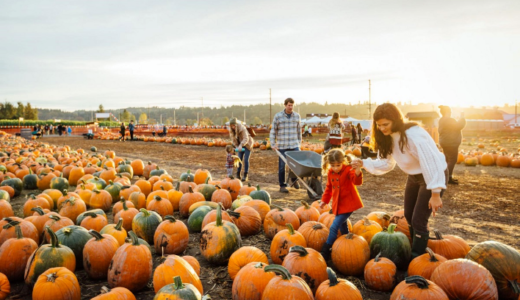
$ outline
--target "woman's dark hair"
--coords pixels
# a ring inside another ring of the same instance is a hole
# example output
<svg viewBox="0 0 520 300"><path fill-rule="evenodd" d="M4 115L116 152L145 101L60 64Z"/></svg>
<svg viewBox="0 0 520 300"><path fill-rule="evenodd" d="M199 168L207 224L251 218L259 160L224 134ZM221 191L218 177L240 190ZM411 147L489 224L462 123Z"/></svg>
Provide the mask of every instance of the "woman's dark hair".
<svg viewBox="0 0 520 300"><path fill-rule="evenodd" d="M403 116L398 107L390 103L385 103L378 106L375 111L373 117L373 121L371 135L371 148L378 152L379 150L380 157L385 158L392 153L393 145L393 139L391 135L385 136L378 128L376 122L382 119L387 119L392 121L392 126L391 131L400 133L399 145L400 151L404 153L404 147L406 147L408 143L407 136L405 132L408 128L418 125L416 122L404 122Z"/></svg>
<svg viewBox="0 0 520 300"><path fill-rule="evenodd" d="M362 130L362 127L360 123L358 123L356 127L358 128L356 129Z"/></svg>

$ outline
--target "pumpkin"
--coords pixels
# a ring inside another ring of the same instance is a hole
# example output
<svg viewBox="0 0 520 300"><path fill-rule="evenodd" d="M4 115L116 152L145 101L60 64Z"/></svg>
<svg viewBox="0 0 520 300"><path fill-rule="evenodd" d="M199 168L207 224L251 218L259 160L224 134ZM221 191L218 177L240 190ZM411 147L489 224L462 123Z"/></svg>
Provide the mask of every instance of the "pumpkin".
<svg viewBox="0 0 520 300"><path fill-rule="evenodd" d="M467 255L466 258L479 264L486 268L490 272L494 279L498 288L500 299L510 299L517 300L520 296L520 253L510 246L494 241L487 241L474 245Z"/></svg>
<svg viewBox="0 0 520 300"><path fill-rule="evenodd" d="M86 205L84 201L83 200L74 198L71 198L65 201L64 201L59 213L61 216L66 217L70 219L74 222L76 222L78 216L82 213L86 212Z"/></svg>
<svg viewBox="0 0 520 300"><path fill-rule="evenodd" d="M131 164L127 164L123 162L121 162L117 167L116 169L117 173L127 173L130 175L130 179L133 178L134 174L134 172L133 168Z"/></svg>
<svg viewBox="0 0 520 300"><path fill-rule="evenodd" d="M123 203L124 201L128 209L129 208L135 208L135 206L133 202L129 200L125 200L125 199L121 197L119 201L115 203L113 207L112 208L112 213L114 217L119 211L121 211L123 208Z"/></svg>
<svg viewBox="0 0 520 300"><path fill-rule="evenodd" d="M318 221L320 215L319 211L315 208L310 206L306 201L300 201L302 205L295 212L298 217L300 221L300 224L302 224L309 221Z"/></svg>
<svg viewBox="0 0 520 300"><path fill-rule="evenodd" d="M390 260L386 258L382 257L381 258L379 253L375 258L369 261L366 265L364 271L364 278L366 284L370 289L383 292L387 292L392 291L396 283L396 275L397 269L394 263Z"/></svg>
<svg viewBox="0 0 520 300"><path fill-rule="evenodd" d="M93 238L86 243L83 250L83 266L88 276L93 279L103 279L107 277L108 268L112 258L120 245L118 241L112 236L108 234L101 234L94 230L90 230L89 233Z"/></svg>
<svg viewBox="0 0 520 300"><path fill-rule="evenodd" d="M45 240L46 242L50 242L50 237L45 230L45 227L48 226L53 232L57 232L60 229L64 227L74 225L74 223L69 218L58 216L60 215L50 215L49 217L50 219L44 224Z"/></svg>
<svg viewBox="0 0 520 300"><path fill-rule="evenodd" d="M62 195L56 202L56 207L59 211L61 209L65 201L71 199L82 199L79 195L73 192L70 192L70 194L67 190L63 190L63 194ZM90 200L89 198L88 203ZM87 203L86 201L85 204Z"/></svg>
<svg viewBox="0 0 520 300"><path fill-rule="evenodd" d="M24 220L17 221L13 219L13 220L6 224L2 226L2 231L0 231L0 246L4 244L7 241L12 238L16 238L17 236L16 229L15 225L19 225L22 231L23 235L34 240L38 245L39 241L39 234L37 229L35 225L28 221ZM11 220L9 217L5 220Z"/></svg>
<svg viewBox="0 0 520 300"><path fill-rule="evenodd" d="M378 223L383 229L387 228L390 224L390 221L391 217L388 213L384 212L371 212L365 217L371 221Z"/></svg>
<svg viewBox="0 0 520 300"><path fill-rule="evenodd" d="M330 205L331 204L327 204L322 208L321 209L321 204L324 203L320 200L316 201L315 201L310 205L315 208L319 211L320 215L320 217L322 213L330 211L332 209Z"/></svg>
<svg viewBox="0 0 520 300"><path fill-rule="evenodd" d="M102 190L107 186L107 185L106 181L98 177L94 177L88 180L85 182L94 184L97 189Z"/></svg>
<svg viewBox="0 0 520 300"><path fill-rule="evenodd" d="M123 219L123 227L127 232L131 230L132 230L133 218L134 220L135 216L140 212L135 208L129 208L126 206L126 202L122 202L123 209L118 212L114 217L116 220Z"/></svg>
<svg viewBox="0 0 520 300"><path fill-rule="evenodd" d="M507 155L498 155L497 159L496 160L496 165L500 167L509 167L511 162L511 157Z"/></svg>
<svg viewBox="0 0 520 300"><path fill-rule="evenodd" d="M334 243L332 247L331 257L334 265L341 273L350 276L358 276L362 274L366 265L370 258L370 249L368 244L364 238L350 232L349 234L340 236Z"/></svg>
<svg viewBox="0 0 520 300"><path fill-rule="evenodd" d="M195 257L191 256L182 256L183 259L191 265L198 276L200 277L200 265L198 261Z"/></svg>
<svg viewBox="0 0 520 300"><path fill-rule="evenodd" d="M348 300L361 300L363 299L361 294L357 287L349 281L344 279L338 279L335 272L331 268L327 268L328 279L321 283L317 290L315 294L316 300L333 300L337 299Z"/></svg>
<svg viewBox="0 0 520 300"><path fill-rule="evenodd" d="M228 209L231 208L232 202L233 202L232 197L229 191L224 189L221 189L221 187L217 185L216 189L212 195L211 200L213 202L219 203L223 205L224 209Z"/></svg>
<svg viewBox="0 0 520 300"><path fill-rule="evenodd" d="M118 242L120 246L124 244L127 237L127 232L123 227L123 219L119 218L117 224L109 224L103 227L103 228L100 232L100 234L107 234L113 236Z"/></svg>
<svg viewBox="0 0 520 300"><path fill-rule="evenodd" d="M224 221L222 219L222 213L220 205L216 212L216 222L206 225L203 229L200 240L200 247L201 253L210 263L222 265L227 263L227 261L234 252L241 247L241 238L239 230L232 222Z"/></svg>
<svg viewBox="0 0 520 300"><path fill-rule="evenodd" d="M184 284L180 276L175 276L173 279L173 283L166 285L156 292L154 299L155 300L201 300L201 294L194 285L188 283Z"/></svg>
<svg viewBox="0 0 520 300"><path fill-rule="evenodd" d="M139 186L135 185L125 185L121 187L121 189L119 195L125 199L128 200L131 194L135 192L141 192Z"/></svg>
<svg viewBox="0 0 520 300"><path fill-rule="evenodd" d="M236 179L232 176L230 176L221 181L220 185L222 189L227 189L230 193L232 197L232 201L233 200L237 199L239 191L242 186L242 182L238 179Z"/></svg>
<svg viewBox="0 0 520 300"><path fill-rule="evenodd" d="M151 178L150 177L150 173L151 171L156 169L157 167L158 166L154 163L148 162L145 166L143 170L143 174L142 175L147 179ZM135 170L134 171L135 173Z"/></svg>
<svg viewBox="0 0 520 300"><path fill-rule="evenodd" d="M419 276L410 276L396 286L390 297L390 300L410 299L433 300L447 300L449 299L445 292L439 286L434 283Z"/></svg>
<svg viewBox="0 0 520 300"><path fill-rule="evenodd" d="M205 183L208 183L206 182L212 179L211 175L209 171L205 169L197 169L194 175L194 180L193 180L197 185Z"/></svg>
<svg viewBox="0 0 520 300"><path fill-rule="evenodd" d="M173 189L173 185L171 182L164 180L159 180L153 184L153 186L152 190L154 191L161 190L168 191L172 189Z"/></svg>
<svg viewBox="0 0 520 300"><path fill-rule="evenodd" d="M60 244L69 247L74 253L76 260L76 266L79 267L83 265L83 250L85 245L91 238L91 236L85 228L79 226L71 225L73 226L68 226L61 229L56 232L56 235Z"/></svg>
<svg viewBox="0 0 520 300"><path fill-rule="evenodd" d="M109 184L105 187L104 191L108 192L110 194L111 198L112 201L114 202L121 198L120 196L121 188L122 190L122 185L118 182L114 183L113 181L109 181Z"/></svg>
<svg viewBox="0 0 520 300"><path fill-rule="evenodd" d="M201 202L205 200L204 196L200 193L198 192L194 192L192 188L190 187L189 186L188 192L182 195L179 202L179 210L181 217L185 217L184 218L189 216L189 210L190 206L197 202Z"/></svg>
<svg viewBox="0 0 520 300"><path fill-rule="evenodd" d="M240 232L241 236L248 236L256 234L261 230L262 225L261 218L257 211L250 207L243 206L245 207L240 207L234 211L229 211L228 213L230 216L232 221L238 228Z"/></svg>
<svg viewBox="0 0 520 300"><path fill-rule="evenodd" d="M164 221L160 223L155 232L154 237L154 244L156 253L170 254L179 254L185 251L188 245L189 239L189 234L187 226L182 222L176 220L173 216L169 215L164 217Z"/></svg>
<svg viewBox="0 0 520 300"><path fill-rule="evenodd" d="M76 225L80 225L83 220L86 216L86 215L90 213L94 213L103 216L106 220L107 218L107 217L104 211L100 209L93 209L88 211L87 211L79 215L76 220Z"/></svg>
<svg viewBox="0 0 520 300"><path fill-rule="evenodd" d="M55 267L47 270L40 275L35 283L32 295L32 300L45 300L49 299L58 300L81 300L81 291L79 283L73 272L66 268L62 267Z"/></svg>
<svg viewBox="0 0 520 300"><path fill-rule="evenodd" d="M104 217L94 213L87 213L81 223L80 226L88 230L92 230L99 231L108 224L108 220Z"/></svg>
<svg viewBox="0 0 520 300"><path fill-rule="evenodd" d="M202 222L201 227L202 229L200 230L203 230L205 226L212 222L215 222L217 217L217 211L215 210L210 210L205 216ZM222 220L224 221L228 221L233 223L233 221L227 211L222 211ZM221 207L222 209L222 206L218 206Z"/></svg>
<svg viewBox="0 0 520 300"><path fill-rule="evenodd" d="M5 300L9 294L11 289L10 286L10 284L8 279L5 274L0 273L0 300Z"/></svg>
<svg viewBox="0 0 520 300"><path fill-rule="evenodd" d="M144 164L142 160L138 159L134 160L133 160L130 165L132 167L134 174L134 175L139 176L143 176L144 168Z"/></svg>
<svg viewBox="0 0 520 300"><path fill-rule="evenodd" d="M383 229L380 225L379 223L373 222L368 219L368 218L365 217L361 220L360 220L354 224L352 232L365 238L366 242L370 244L371 241L373 236L377 233L382 231Z"/></svg>
<svg viewBox="0 0 520 300"><path fill-rule="evenodd" d="M194 191L203 194L206 200L207 201L211 201L213 193L216 191L216 186L214 185L208 184L206 180L206 183L198 184ZM210 178L206 179L209 180L209 179Z"/></svg>
<svg viewBox="0 0 520 300"><path fill-rule="evenodd" d="M266 272L264 269L268 264L260 262L251 262L241 268L236 275L232 287L232 300L239 300L245 299L252 300L261 300L263 292L270 280L277 276L272 272Z"/></svg>
<svg viewBox="0 0 520 300"><path fill-rule="evenodd" d="M252 192L258 189L256 188L258 187L253 187L249 181L248 184L246 186L242 186L242 187L239 191L238 196L247 195L248 195Z"/></svg>
<svg viewBox="0 0 520 300"><path fill-rule="evenodd" d="M263 263L268 264L268 259L263 251L255 247L249 246L245 246L247 247L242 247L233 253L229 259L228 266L228 272L231 279L235 279L236 275L243 267L252 262L259 262Z"/></svg>
<svg viewBox="0 0 520 300"><path fill-rule="evenodd" d="M40 197L37 198L34 194L31 194L24 204L23 207L23 213L24 217L28 217L33 215L34 213L33 208L40 207L44 209L52 209L52 208L46 198Z"/></svg>
<svg viewBox="0 0 520 300"><path fill-rule="evenodd" d="M72 186L77 186L79 179L85 175L85 172L84 168L80 167L73 167L70 172L68 179L69 184Z"/></svg>
<svg viewBox="0 0 520 300"><path fill-rule="evenodd" d="M259 214L261 218L262 224L264 221L265 217L270 210L270 206L265 202L262 200L250 200L252 201L248 201L243 204L245 206L251 207L256 210Z"/></svg>
<svg viewBox="0 0 520 300"><path fill-rule="evenodd" d="M137 235L133 232L128 232L132 243L126 243L117 249L113 257L109 266L107 279L110 287L124 287L133 292L138 291L144 288L152 277L152 270L153 264L152 259L152 255L149 248L145 245L140 245Z"/></svg>
<svg viewBox="0 0 520 300"><path fill-rule="evenodd" d="M29 169L29 174L24 176L22 182L23 180L23 189L29 190L33 190L38 189L37 184L38 178L36 174L33 174L32 170Z"/></svg>
<svg viewBox="0 0 520 300"><path fill-rule="evenodd" d="M183 195L183 194L179 189L180 183L177 183L177 185L175 189L172 189L167 192L167 195L168 199L172 204L174 211L178 211L179 209L180 200Z"/></svg>
<svg viewBox="0 0 520 300"><path fill-rule="evenodd" d="M235 210L243 205L248 202L252 201L254 200L250 197L245 195L241 195L243 196L238 196L236 200L233 201L231 206L231 210ZM268 206L267 203L263 202ZM258 200L256 201L260 201L262 200ZM268 210L269 212L270 208Z"/></svg>
<svg viewBox="0 0 520 300"><path fill-rule="evenodd" d="M135 209L136 208L137 209L146 208L146 197L144 193L140 192L135 192L131 193L128 199L128 201L132 202Z"/></svg>
<svg viewBox="0 0 520 300"><path fill-rule="evenodd" d="M179 191L185 194L189 192L189 191L190 186L192 190L195 190L197 186L194 182L183 181L179 183Z"/></svg>
<svg viewBox="0 0 520 300"><path fill-rule="evenodd" d="M21 194L21 193L23 189L23 183L21 179L17 178L11 178L8 176L6 176L2 182L1 181L0 186L8 186L14 189L14 197L16 197Z"/></svg>
<svg viewBox="0 0 520 300"><path fill-rule="evenodd" d="M189 213L190 217L192 213L198 208L202 206L207 206L213 209L215 209L221 204L214 202L207 201L203 201L201 202L197 202L190 206L189 211Z"/></svg>
<svg viewBox="0 0 520 300"><path fill-rule="evenodd" d="M291 295L292 299L307 300L314 300L313 294L311 290L305 281L301 278L297 276L292 276L289 271L282 266L278 265L269 265L264 268L264 272L273 272L281 276L277 276L270 280L264 289L262 296L262 299L279 299L283 295Z"/></svg>
<svg viewBox="0 0 520 300"><path fill-rule="evenodd" d="M297 215L291 210L287 208L283 208L273 205L271 210L270 210L265 217L263 226L264 228L264 232L267 238L271 239L275 236L277 232L286 228L286 223L290 223L296 231L300 226L300 221Z"/></svg>
<svg viewBox="0 0 520 300"><path fill-rule="evenodd" d="M458 299L485 300L499 299L497 286L490 272L482 266L472 261L465 259L453 259L445 262L438 266L434 271L431 277L431 281L435 283L447 294L450 299Z"/></svg>
<svg viewBox="0 0 520 300"><path fill-rule="evenodd" d="M152 191L152 186L150 182L146 180L141 179L137 181L136 181L134 185L138 186L140 188L141 192L145 194L146 198Z"/></svg>
<svg viewBox="0 0 520 300"><path fill-rule="evenodd" d="M468 166L476 166L478 163L478 158L476 157L466 157L464 161L465 165Z"/></svg>
<svg viewBox="0 0 520 300"><path fill-rule="evenodd" d="M459 258L463 258L467 255L470 250L470 246L466 242L465 240L457 236L453 235L442 235L440 231L434 230L435 235L437 239L428 239L428 246L433 252L438 254L444 257L449 260Z"/></svg>
<svg viewBox="0 0 520 300"><path fill-rule="evenodd" d="M25 238L19 225L15 225L16 238L8 239L0 248L0 273L5 274L10 281L16 281L24 279L24 271L31 254L38 249L38 244L33 240L29 238Z"/></svg>
<svg viewBox="0 0 520 300"><path fill-rule="evenodd" d="M14 213L12 207L10 203L3 199L1 200L0 201L0 219L2 219L8 217L14 216Z"/></svg>
<svg viewBox="0 0 520 300"><path fill-rule="evenodd" d="M287 223L287 229L281 230L273 237L270 248L270 254L272 261L276 264L281 264L288 253L290 248L294 246L298 246L307 247L307 243L305 237L299 232L294 230L293 226L289 223Z"/></svg>
<svg viewBox="0 0 520 300"><path fill-rule="evenodd" d="M173 213L173 209L172 205L169 201L169 200L162 198L159 196L155 196L152 201L150 201L147 205L147 210L154 211L158 213L161 217L163 217L167 215L172 215Z"/></svg>
<svg viewBox="0 0 520 300"><path fill-rule="evenodd" d="M410 235L408 223L404 215L404 210L399 210L395 212L394 212L389 222L397 225L397 226L394 230L398 232L401 232L406 235L411 245L412 239Z"/></svg>
<svg viewBox="0 0 520 300"><path fill-rule="evenodd" d="M417 275L429 280L431 277L431 275L436 268L447 260L446 258L440 255L434 253L430 248L426 248L426 253L419 256L413 259L410 263L408 267L408 275L413 276Z"/></svg>
<svg viewBox="0 0 520 300"><path fill-rule="evenodd" d="M68 190L70 186L68 181L67 179L62 177L63 175L62 173L60 177L55 177L50 180L50 187L51 189L55 189L63 191L64 190Z"/></svg>
<svg viewBox="0 0 520 300"><path fill-rule="evenodd" d="M408 239L402 232L395 232L396 224L390 224L387 231L382 231L374 235L370 244L370 252L372 257L374 257L381 252L381 256L389 259L394 262L398 269L405 271L411 258L411 247Z"/></svg>
<svg viewBox="0 0 520 300"><path fill-rule="evenodd" d="M132 222L132 231L139 237L146 241L147 243L152 244L154 241L154 235L157 228L162 221L161 216L155 212L146 210L147 209L141 209L139 213L135 215L135 216Z"/></svg>
<svg viewBox="0 0 520 300"><path fill-rule="evenodd" d="M201 293L203 293L203 287L201 282L198 276L192 266L185 260L179 256L175 255L168 255L164 260L164 262L157 267L154 273L153 278L153 283L154 289L156 293L165 286L172 283L174 276L180 276L183 281L191 284Z"/></svg>
<svg viewBox="0 0 520 300"><path fill-rule="evenodd" d="M263 190L261 190L259 185L258 184L256 190L251 192L249 195L252 199L254 199L261 200L265 202L269 205L271 205L271 199L270 195L267 191Z"/></svg>
<svg viewBox="0 0 520 300"><path fill-rule="evenodd" d="M125 288L121 287L110 289L107 287L103 286L101 289L101 295L95 297L90 300L136 300L136 299L132 292Z"/></svg>
<svg viewBox="0 0 520 300"><path fill-rule="evenodd" d="M191 213L188 219L188 227L191 232L200 232L202 229L202 223L205 217L213 208L212 208L208 206L200 206Z"/></svg>
<svg viewBox="0 0 520 300"><path fill-rule="evenodd" d="M65 267L74 273L76 266L76 259L73 250L66 246L61 244L60 243L55 233L50 228L46 227L46 230L50 237L51 243L43 245L36 250L30 257L25 270L25 276L24 274L25 283L32 286L41 274L50 268L59 267Z"/></svg>
<svg viewBox="0 0 520 300"><path fill-rule="evenodd" d="M39 234L40 236L44 231L44 227L46 222L50 220L50 216L55 215L57 216L58 214L54 212L48 212L48 209L46 209L47 213L40 207L35 207L30 210L34 212L33 216L26 218L26 220L29 220L36 227Z"/></svg>
<svg viewBox="0 0 520 300"><path fill-rule="evenodd" d="M191 170L189 170L185 173L182 173L180 177L180 181L194 182L194 174L191 173ZM196 183L194 184L199 184L197 183Z"/></svg>
<svg viewBox="0 0 520 300"><path fill-rule="evenodd" d="M491 166L495 164L495 161L493 155L489 153L484 153L480 159L480 161L481 165L486 166Z"/></svg>
<svg viewBox="0 0 520 300"><path fill-rule="evenodd" d="M327 279L327 264L326 262L319 252L311 248L305 248L301 246L294 246L289 249L289 252L284 259L282 264L292 275L296 275L303 278L313 293L315 293L320 284Z"/></svg>
<svg viewBox="0 0 520 300"><path fill-rule="evenodd" d="M329 229L322 224L316 221L309 221L302 224L298 230L302 234L306 241L307 246L317 251L321 251L321 250L327 239L329 234Z"/></svg>

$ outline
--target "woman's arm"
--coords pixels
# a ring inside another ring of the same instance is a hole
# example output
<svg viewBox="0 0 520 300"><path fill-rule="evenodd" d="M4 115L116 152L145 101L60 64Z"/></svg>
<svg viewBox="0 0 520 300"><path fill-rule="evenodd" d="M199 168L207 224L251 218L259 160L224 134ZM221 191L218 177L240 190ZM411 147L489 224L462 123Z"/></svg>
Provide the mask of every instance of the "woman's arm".
<svg viewBox="0 0 520 300"><path fill-rule="evenodd" d="M396 164L395 160L393 159L391 155L390 155L385 159L381 158L373 159L368 159L360 160L362 163L362 167L364 167L366 171L374 175L382 175L387 173L394 169L394 168Z"/></svg>

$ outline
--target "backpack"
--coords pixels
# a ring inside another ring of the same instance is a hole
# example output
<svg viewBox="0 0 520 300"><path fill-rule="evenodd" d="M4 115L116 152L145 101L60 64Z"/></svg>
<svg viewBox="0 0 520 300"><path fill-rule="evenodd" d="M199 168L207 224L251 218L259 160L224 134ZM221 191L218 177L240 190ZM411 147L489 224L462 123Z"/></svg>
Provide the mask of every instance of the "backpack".
<svg viewBox="0 0 520 300"><path fill-rule="evenodd" d="M247 130L250 136L254 138L256 135L256 133L253 128L249 127L246 127Z"/></svg>

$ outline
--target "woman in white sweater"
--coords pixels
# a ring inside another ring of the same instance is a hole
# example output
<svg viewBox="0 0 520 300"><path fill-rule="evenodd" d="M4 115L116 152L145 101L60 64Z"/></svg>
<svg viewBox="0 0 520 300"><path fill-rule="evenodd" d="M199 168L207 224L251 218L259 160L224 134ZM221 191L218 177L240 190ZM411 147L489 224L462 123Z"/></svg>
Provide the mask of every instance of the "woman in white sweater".
<svg viewBox="0 0 520 300"><path fill-rule="evenodd" d="M373 117L373 125L371 143L374 150L378 152L378 159L357 160L352 163L354 168L358 163L367 171L375 175L381 175L393 170L396 164L408 175L404 197L404 213L409 226L412 243L412 258L425 253L429 235L428 229L428 220L431 214L435 215L442 206L441 194L446 189L447 167L444 154L439 151L435 143L428 133L416 123L410 122L405 123L401 112L394 104L386 103L377 107Z"/></svg>

